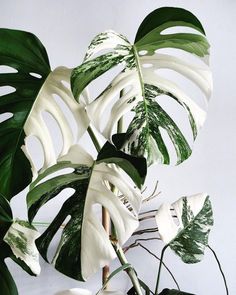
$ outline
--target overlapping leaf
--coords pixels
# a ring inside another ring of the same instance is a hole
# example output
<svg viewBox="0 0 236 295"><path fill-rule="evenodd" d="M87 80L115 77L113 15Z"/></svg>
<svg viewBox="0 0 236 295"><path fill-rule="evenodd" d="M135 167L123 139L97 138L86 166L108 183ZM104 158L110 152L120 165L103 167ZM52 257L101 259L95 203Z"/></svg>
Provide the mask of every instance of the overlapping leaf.
<svg viewBox="0 0 236 295"><path fill-rule="evenodd" d="M75 191L65 202L56 216L47 229L36 242L39 250L44 259L48 261L47 252L52 240L69 215L70 219L66 224L62 232L60 242L58 245L53 261L55 268L66 275L79 280L85 280L99 268L104 266L112 259L116 257L115 253L108 236L103 227L99 218L95 213L93 208L97 203L107 209L116 229L118 239L121 245L128 239L138 225L137 215L141 202L141 196L139 190L133 187L133 183L128 180L125 173L126 171L139 187L143 182L143 173L138 173L136 166L145 170L145 159L137 159L132 163L125 154L117 151L107 143L96 161L84 150L80 146L75 145L70 148L68 154L59 159L58 163L41 174L31 186L27 199L29 211L29 218L31 222L37 212L45 203L54 198L65 188L71 188ZM72 173L59 175L48 180L44 180L54 172L62 171L67 167L75 169ZM115 192L112 191L111 186L116 187L122 196L118 196Z"/></svg>
<svg viewBox="0 0 236 295"><path fill-rule="evenodd" d="M202 260L205 248L208 244L208 238L210 230L213 224L213 216L211 204L209 198L206 194L200 194L189 197L183 197L171 205L169 204L164 204L160 206L156 215L156 220L160 235L163 241L168 244L173 251L186 263L196 263ZM177 221L171 214L176 215Z"/></svg>
<svg viewBox="0 0 236 295"><path fill-rule="evenodd" d="M40 272L39 258L39 254L37 249L35 245L35 239L40 235L28 222L17 220L12 220L12 214L10 206L7 200L2 196L0 196L0 293L5 295L18 295L17 288L11 275L4 261L8 257L9 257L23 268L27 272L32 275L38 275Z"/></svg>
<svg viewBox="0 0 236 295"><path fill-rule="evenodd" d="M160 106L157 98L161 95L166 95L179 103L187 112L194 140L199 129L203 125L206 115L205 111L195 102L178 86L171 81L158 74L159 69L170 69L193 81L203 92L209 98L212 86L211 74L207 65L202 66L190 64L180 58L167 54L157 53L160 48L173 48L183 50L196 56L206 62L209 54L209 45L204 35L204 31L198 19L191 13L183 9L166 7L156 10L146 17L139 29L133 46L124 36L111 31L107 31L98 35L92 42L83 63L72 72L71 83L75 99L80 100L80 95L87 85L107 71L121 63L125 68L116 76L108 87L97 97L88 103L87 112L94 126L108 139L112 142L112 135L116 133L116 125L120 118L131 110L135 112L135 117L130 123L122 146L123 150L137 156L146 156L149 165L155 162L170 164L169 146L163 136L163 130L166 131L172 142L176 152L176 162L179 164L189 157L191 153L190 145L181 131L176 125L170 115ZM172 28L179 26L193 29L196 33L183 33L167 34L162 32L168 28ZM110 52L104 54L104 50ZM109 108L112 103L111 111Z"/></svg>
<svg viewBox="0 0 236 295"><path fill-rule="evenodd" d="M75 140L72 135L72 131L64 115L62 110L56 102L53 95L58 95L69 108L75 117L80 135L86 130L88 123L84 108L73 101L71 92L68 86L64 82L68 83L71 70L61 67L51 72L47 54L45 49L39 40L33 34L21 31L6 29L0 29L0 88L1 92L0 99L0 114L3 118L0 127L0 192L9 199L15 195L29 184L32 178L31 165L34 174L36 174L36 170L32 159L25 144L26 137L32 136L36 136L43 148L44 156L44 163L42 170L56 163L56 157L51 138L47 127L42 116L43 112L49 112L57 122L61 130L63 138L63 143L62 154L66 153L69 147Z"/></svg>

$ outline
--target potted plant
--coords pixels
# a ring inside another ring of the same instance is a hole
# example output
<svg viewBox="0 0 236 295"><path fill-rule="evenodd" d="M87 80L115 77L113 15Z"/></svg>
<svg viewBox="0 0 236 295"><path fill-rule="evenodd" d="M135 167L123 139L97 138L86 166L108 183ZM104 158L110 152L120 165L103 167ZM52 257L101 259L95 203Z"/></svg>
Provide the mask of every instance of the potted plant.
<svg viewBox="0 0 236 295"><path fill-rule="evenodd" d="M165 7L155 10L146 17L139 27L133 45L125 36L110 30L97 35L92 41L81 64L73 69L62 67L51 70L46 50L37 37L30 33L18 30L0 29L0 87L5 87L5 92L0 98L1 123L0 128L0 245L1 249L0 272L0 290L3 295L17 295L17 288L4 261L8 256L32 276L40 274L39 254L60 272L77 280L84 281L103 267L103 285L99 293L112 293L108 287L109 281L122 270L130 277L131 288L122 292L130 294L191 294L178 290L159 290L160 275L165 251L169 247L186 263L196 263L201 261L208 243L208 236L213 223L212 209L209 196L204 193L183 197L171 204L164 203L157 209L154 203L152 212L142 211L142 204L153 199L154 194L145 198L142 190L149 166L157 164L180 164L191 155L191 145L172 117L161 105L159 99L164 96L184 110L189 123L194 141L205 120L206 112L173 81L165 77L160 70L169 69L182 75L197 85L208 100L212 90L212 77L208 66L209 44L200 21L190 12L181 8ZM161 254L155 287L146 285L138 276L138 270L127 261L125 252L139 244L139 237L144 231L137 231L141 221L150 218L154 219L158 230L156 237L165 243ZM71 194L43 233L38 232L33 221L37 213L50 200L56 201L60 193L68 188L73 189ZM9 201L26 187L30 187L27 194L28 221L14 219ZM60 154L56 154L51 135L43 117L42 112L48 112L56 121L62 133L63 143ZM90 95L87 90L91 83L113 68L117 71L112 80L99 95ZM34 136L43 150L44 162L40 168L36 167L27 139ZM51 242L63 226L60 240L52 261L47 257ZM173 53L162 53L171 48L195 57L200 63L191 63ZM97 152L94 158L83 145L83 136L87 132ZM77 125L77 135L66 118L65 109L69 110ZM91 294L88 290L72 289L59 294ZM108 270L111 259L118 259L121 265L118 269ZM134 233L138 236L134 243L128 243ZM55 95L60 96L61 103L55 100ZM167 32L180 27L180 31ZM101 210L94 209L97 204ZM113 294L122 294L119 290Z"/></svg>

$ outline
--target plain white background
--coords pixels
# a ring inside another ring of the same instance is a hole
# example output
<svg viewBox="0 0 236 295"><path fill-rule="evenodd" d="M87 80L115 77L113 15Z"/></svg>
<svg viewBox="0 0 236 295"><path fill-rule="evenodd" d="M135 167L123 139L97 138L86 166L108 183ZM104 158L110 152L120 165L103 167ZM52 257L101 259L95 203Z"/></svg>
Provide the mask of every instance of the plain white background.
<svg viewBox="0 0 236 295"><path fill-rule="evenodd" d="M211 197L214 210L215 224L210 236L210 244L216 251L221 261L228 283L231 295L236 294L236 284L235 280L236 270L236 236L235 232L236 224L235 212L236 198L235 166L236 160L236 136L235 132L236 120L235 73L236 63L236 43L235 39L236 15L236 2L232 0L198 1L188 0L182 1L164 0L160 1L150 0L143 1L87 0L49 0L23 0L19 1L11 0L4 1L0 0L0 27L14 28L33 32L40 39L47 49L52 68L61 65L73 67L81 62L88 44L96 34L106 29L113 29L125 35L132 41L141 21L150 12L160 6L178 6L190 10L201 20L211 44L211 66L214 78L214 92L210 103L207 121L196 142L192 157L180 166L174 167L155 166L151 168L148 183L149 187L153 186L155 180L158 179L162 193L155 205L157 206L165 200L174 201L182 195L189 195L199 192L208 192ZM213 294L218 295L225 294L222 279L212 255L208 250L203 261L196 265L185 265L174 255L169 250L164 261L173 270L182 290L199 295ZM42 271L41 276L35 279L24 273L21 269L9 262L10 267L16 280L21 295L51 295L59 290L78 286L88 288L95 291L99 285L100 274L90 279L86 284L78 283L61 275L46 263L42 262ZM136 249L128 254L130 262L136 266L141 278L153 288L155 280L157 261L148 255L141 249ZM15 216L24 217L26 213L24 201L25 192L12 201L15 211ZM164 269L160 287L176 288L174 283ZM115 279L112 286L128 286L129 282L125 275L120 275L121 282ZM161 243L150 243L149 247L159 253L161 249ZM40 216L41 220L47 217L56 210L49 207L47 212Z"/></svg>

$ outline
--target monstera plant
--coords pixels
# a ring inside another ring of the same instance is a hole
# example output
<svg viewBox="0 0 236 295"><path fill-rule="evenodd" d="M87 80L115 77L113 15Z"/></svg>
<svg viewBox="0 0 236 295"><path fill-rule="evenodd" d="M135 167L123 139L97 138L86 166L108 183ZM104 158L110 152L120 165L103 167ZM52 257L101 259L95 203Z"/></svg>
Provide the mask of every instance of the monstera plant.
<svg viewBox="0 0 236 295"><path fill-rule="evenodd" d="M6 295L18 295L17 288L5 262L8 256L31 275L40 275L39 254L62 274L80 281L85 281L103 267L103 285L98 294L110 293L108 281L121 271L125 271L131 280L130 290L122 290L111 293L118 294L190 294L181 290L173 275L163 261L164 252L169 247L186 263L196 263L201 261L208 243L208 236L213 223L212 209L209 196L204 193L182 197L171 205L166 203L157 208L152 200L157 190L150 196L144 197L145 178L149 167L156 164L180 164L191 155L191 147L206 117L206 111L181 85L180 75L199 88L207 103L212 90L212 77L208 66L209 54L209 44L200 21L190 12L181 8L163 7L151 12L140 25L133 44L124 36L111 30L100 33L92 41L81 64L73 69L62 67L51 70L46 50L37 37L27 32L9 29L0 29L0 183L0 293ZM152 253L141 244L139 238L132 242L132 237L154 232L154 239L161 239L165 244L161 253L155 290L140 279L138 270L128 262L125 253L133 247L140 246ZM45 203L58 201L67 188L71 193L43 232L39 233L34 219L39 210L43 212ZM28 221L13 218L10 204L11 199L27 187ZM161 293L158 288L162 266L167 268L177 285L177 290L164 289ZM49 113L61 130L62 146L58 154L52 131L43 113ZM43 164L38 167L29 138L35 138L43 153ZM88 134L97 153L90 154L84 144L84 134ZM142 220L155 220L155 229L138 229ZM48 255L53 239L60 232L60 237L53 258ZM176 122L175 107L180 111L181 120L189 124L189 130ZM59 294L91 294L90 290L72 289ZM121 265L117 270L109 270L110 261L117 258ZM150 202L151 211L143 211L143 202ZM162 106L166 100L170 107ZM72 127L70 120L76 122Z"/></svg>

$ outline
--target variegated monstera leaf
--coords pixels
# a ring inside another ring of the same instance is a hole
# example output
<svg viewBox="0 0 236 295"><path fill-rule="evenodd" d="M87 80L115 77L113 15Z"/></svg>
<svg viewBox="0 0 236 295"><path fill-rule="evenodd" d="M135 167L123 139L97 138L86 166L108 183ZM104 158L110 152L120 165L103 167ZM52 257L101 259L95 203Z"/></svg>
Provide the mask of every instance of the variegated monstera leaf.
<svg viewBox="0 0 236 295"><path fill-rule="evenodd" d="M78 127L78 136L82 135L87 128L88 124L88 120L83 106L74 101L69 85L71 70L63 67L60 67L51 72L47 54L45 49L37 37L30 33L22 31L6 29L0 29L0 137L0 193L8 199L10 199L29 184L32 178L32 170L35 175L37 174L35 166L26 144L26 139L30 136L36 137L41 145L44 155L44 163L42 167L42 171L48 167L56 163L56 156L51 136L43 116L44 111L49 113L56 121L61 131L63 140L63 146L61 150L61 155L66 154L69 148L76 140L71 128L63 112L63 107L57 103L54 96L59 97L69 109L75 118L76 123Z"/></svg>
<svg viewBox="0 0 236 295"><path fill-rule="evenodd" d="M199 194L188 197L183 197L171 205L169 204L162 204L156 215L156 220L160 236L165 243L169 245L172 250L186 263L196 263L202 260L205 248L208 244L208 238L210 230L213 224L213 216L211 204L209 198L206 194Z"/></svg>
<svg viewBox="0 0 236 295"><path fill-rule="evenodd" d="M39 258L39 253L37 249L35 244L35 240L39 237L39 234L35 228L27 222L16 219L17 220L13 220L12 212L8 201L0 194L0 294L9 295L18 295L17 288L11 275L4 261L8 257L9 257L31 275L39 275L40 271Z"/></svg>
<svg viewBox="0 0 236 295"><path fill-rule="evenodd" d="M83 63L72 71L71 81L73 93L76 99L80 101L80 95L87 85L106 72L118 65L123 65L123 69L113 80L110 84L99 96L88 102L87 109L88 115L94 125L108 140L112 141L112 135L116 134L116 124L122 117L130 111L134 111L135 115L128 127L126 133L122 135L123 141L121 149L133 155L146 157L149 165L155 162L169 164L171 159L178 164L182 162L190 156L191 152L190 144L172 117L160 104L160 99L163 95L180 104L187 113L194 140L205 119L207 113L176 84L162 75L160 70L167 69L179 73L197 85L208 100L212 89L212 77L208 65L209 46L202 26L198 19L190 12L180 8L164 7L154 11L146 17L140 26L133 46L124 36L112 31L106 31L96 36L90 45ZM196 57L200 63L196 64L186 62L183 58L160 52L160 49L171 49L178 49ZM181 26L181 33L170 33L164 31L167 29L174 29ZM173 148L168 143L170 138L176 155L171 156L170 152ZM191 29L195 32L184 32L184 28ZM169 140L165 135L168 134Z"/></svg>
<svg viewBox="0 0 236 295"><path fill-rule="evenodd" d="M62 232L60 241L52 262L56 269L68 276L80 280L85 280L92 274L105 265L116 256L108 235L102 225L100 218L100 214L96 215L94 208L96 204L106 208L116 229L119 244L123 244L132 234L138 225L138 212L142 201L139 189L134 187L134 183L140 187L143 182L143 178L145 174L146 162L144 158L134 158L116 150L115 147L107 143L101 151L96 161L81 147L77 145L72 146L67 154L59 159L57 164L53 166L40 175L31 185L27 198L29 216L29 220L32 221L38 211L45 203L54 198L67 187L73 189L72 195L67 199L54 219L46 230L36 242L39 250L44 259L48 261L47 255L50 244L55 235L60 229L64 222L66 223ZM73 168L73 172L68 174L62 170L69 167ZM56 172L61 172L61 175L55 177L49 175ZM119 192L118 194L113 191L112 187ZM70 218L68 222L64 220L69 216ZM126 178L128 174L131 178Z"/></svg>

